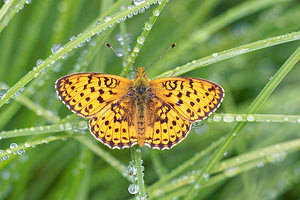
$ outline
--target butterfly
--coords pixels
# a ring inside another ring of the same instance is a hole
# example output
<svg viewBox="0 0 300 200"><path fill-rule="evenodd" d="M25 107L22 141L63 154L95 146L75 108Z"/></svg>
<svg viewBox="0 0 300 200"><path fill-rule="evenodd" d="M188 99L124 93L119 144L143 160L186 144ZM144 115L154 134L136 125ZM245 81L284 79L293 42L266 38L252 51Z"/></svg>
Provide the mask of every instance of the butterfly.
<svg viewBox="0 0 300 200"><path fill-rule="evenodd" d="M188 134L191 128L191 124L205 119L219 107L224 97L224 91L222 87L212 82L203 79L186 77L168 77L149 80L143 67L139 67L135 76L134 81L120 76L101 73L78 73L65 76L57 80L55 85L58 96L67 107L75 113L85 118L90 118L89 123L89 129L93 136L104 144L113 149L115 148L120 149L132 147L137 144L141 147L144 145L154 149L170 149L175 145L182 141Z"/></svg>

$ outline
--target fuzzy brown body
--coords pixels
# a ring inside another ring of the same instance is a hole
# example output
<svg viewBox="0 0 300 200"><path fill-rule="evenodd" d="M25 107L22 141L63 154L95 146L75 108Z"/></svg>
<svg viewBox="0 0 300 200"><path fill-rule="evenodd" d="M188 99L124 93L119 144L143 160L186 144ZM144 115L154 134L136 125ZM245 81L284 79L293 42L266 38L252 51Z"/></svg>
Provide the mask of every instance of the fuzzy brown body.
<svg viewBox="0 0 300 200"><path fill-rule="evenodd" d="M138 71L134 81L133 88L133 93L135 101L136 114L137 118L137 137L139 146L143 146L145 139L146 121L145 114L146 110L146 106L149 96L149 81L146 76L143 68L138 68Z"/></svg>

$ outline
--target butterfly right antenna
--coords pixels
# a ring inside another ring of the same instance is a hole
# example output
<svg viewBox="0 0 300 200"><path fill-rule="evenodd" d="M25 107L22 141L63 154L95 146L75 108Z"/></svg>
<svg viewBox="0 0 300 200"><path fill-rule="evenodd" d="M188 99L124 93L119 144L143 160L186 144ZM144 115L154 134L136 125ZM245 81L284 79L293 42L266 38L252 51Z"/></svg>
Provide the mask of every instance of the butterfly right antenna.
<svg viewBox="0 0 300 200"><path fill-rule="evenodd" d="M173 43L166 51L155 60L149 65L145 68L145 71L156 62L168 53L170 50L176 46L176 43Z"/></svg>

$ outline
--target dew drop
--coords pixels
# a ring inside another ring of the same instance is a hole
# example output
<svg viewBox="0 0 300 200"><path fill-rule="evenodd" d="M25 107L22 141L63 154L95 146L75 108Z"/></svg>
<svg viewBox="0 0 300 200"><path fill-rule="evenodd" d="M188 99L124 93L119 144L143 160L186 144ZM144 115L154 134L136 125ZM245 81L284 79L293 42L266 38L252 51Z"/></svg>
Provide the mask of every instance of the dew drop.
<svg viewBox="0 0 300 200"><path fill-rule="evenodd" d="M138 186L135 184L130 184L128 188L129 193L132 194L137 194L139 190Z"/></svg>
<svg viewBox="0 0 300 200"><path fill-rule="evenodd" d="M259 162L257 165L258 168L263 168L264 167L264 163L263 162Z"/></svg>
<svg viewBox="0 0 300 200"><path fill-rule="evenodd" d="M29 148L31 146L29 142L25 142L25 144L24 144L26 148Z"/></svg>
<svg viewBox="0 0 300 200"><path fill-rule="evenodd" d="M120 41L124 41L123 40L122 34L117 34L116 39L116 40L120 42Z"/></svg>
<svg viewBox="0 0 300 200"><path fill-rule="evenodd" d="M4 98L6 96L7 90L5 89L1 89L0 92L0 100Z"/></svg>
<svg viewBox="0 0 300 200"><path fill-rule="evenodd" d="M240 122L241 121L243 120L242 115L236 115L236 120Z"/></svg>
<svg viewBox="0 0 300 200"><path fill-rule="evenodd" d="M25 150L23 149L21 149L17 151L18 156L19 155L23 155L25 152Z"/></svg>
<svg viewBox="0 0 300 200"><path fill-rule="evenodd" d="M222 121L221 120L221 116L217 115L216 115L213 117L213 121L218 122Z"/></svg>
<svg viewBox="0 0 300 200"><path fill-rule="evenodd" d="M23 92L25 89L25 87L21 87L23 88L19 88L21 89L15 93L15 96L20 96Z"/></svg>
<svg viewBox="0 0 300 200"><path fill-rule="evenodd" d="M281 151L283 152L274 153L270 155L269 154L266 158L269 162L273 163L277 163L283 161L286 157L287 155L285 151Z"/></svg>
<svg viewBox="0 0 300 200"><path fill-rule="evenodd" d="M133 13L131 13L127 15L128 18L132 18L133 17Z"/></svg>
<svg viewBox="0 0 300 200"><path fill-rule="evenodd" d="M141 149L139 148L137 148L136 151L137 153L141 153Z"/></svg>
<svg viewBox="0 0 300 200"><path fill-rule="evenodd" d="M10 145L10 149L14 149L18 148L18 145L15 143L11 143Z"/></svg>
<svg viewBox="0 0 300 200"><path fill-rule="evenodd" d="M218 53L214 53L211 55L215 58L218 57Z"/></svg>
<svg viewBox="0 0 300 200"><path fill-rule="evenodd" d="M145 2L145 0L133 0L133 2L135 5L136 6L137 6Z"/></svg>
<svg viewBox="0 0 300 200"><path fill-rule="evenodd" d="M225 114L223 118L224 122L232 122L234 120L234 116L231 114Z"/></svg>
<svg viewBox="0 0 300 200"><path fill-rule="evenodd" d="M44 63L45 62L41 59L38 59L36 62L37 67L38 66Z"/></svg>
<svg viewBox="0 0 300 200"><path fill-rule="evenodd" d="M72 41L76 39L76 37L75 36L71 36L70 39L70 41Z"/></svg>
<svg viewBox="0 0 300 200"><path fill-rule="evenodd" d="M134 47L133 51L135 52L139 52L141 50L137 47Z"/></svg>
<svg viewBox="0 0 300 200"><path fill-rule="evenodd" d="M65 123L65 130L72 130L72 124L70 123Z"/></svg>
<svg viewBox="0 0 300 200"><path fill-rule="evenodd" d="M134 11L133 14L133 15L137 15L138 13L138 11Z"/></svg>
<svg viewBox="0 0 300 200"><path fill-rule="evenodd" d="M104 16L104 21L107 22L111 20L112 18L110 16L106 16L105 18Z"/></svg>
<svg viewBox="0 0 300 200"><path fill-rule="evenodd" d="M86 121L80 121L78 124L78 128L81 129L85 130L86 129L88 128L88 123L87 125Z"/></svg>
<svg viewBox="0 0 300 200"><path fill-rule="evenodd" d="M45 68L41 70L41 73L44 74L47 72L47 69Z"/></svg>
<svg viewBox="0 0 300 200"><path fill-rule="evenodd" d="M60 44L54 44L51 48L52 55L53 54L55 54L63 48L64 47Z"/></svg>
<svg viewBox="0 0 300 200"><path fill-rule="evenodd" d="M208 173L204 173L203 176L203 178L207 181L209 179L210 175Z"/></svg>
<svg viewBox="0 0 300 200"><path fill-rule="evenodd" d="M149 31L151 30L152 26L152 24L150 23L146 23L145 25L145 29Z"/></svg>
<svg viewBox="0 0 300 200"><path fill-rule="evenodd" d="M134 8L134 6L133 5L129 5L128 8L130 10Z"/></svg>
<svg viewBox="0 0 300 200"><path fill-rule="evenodd" d="M300 123L300 118L299 119L298 117L297 122Z"/></svg>
<svg viewBox="0 0 300 200"><path fill-rule="evenodd" d="M159 16L160 12L158 9L155 9L153 12L154 17L155 16Z"/></svg>
<svg viewBox="0 0 300 200"><path fill-rule="evenodd" d="M8 160L9 159L9 155L5 155L1 158L4 160Z"/></svg>
<svg viewBox="0 0 300 200"><path fill-rule="evenodd" d="M250 115L250 113L247 117L247 121L251 122L255 121L255 119L254 115Z"/></svg>
<svg viewBox="0 0 300 200"><path fill-rule="evenodd" d="M142 44L144 43L145 39L145 37L143 36L139 36L137 39L137 43Z"/></svg>
<svg viewBox="0 0 300 200"><path fill-rule="evenodd" d="M126 173L129 175L133 175L133 166L131 165L129 165L126 170Z"/></svg>
<svg viewBox="0 0 300 200"><path fill-rule="evenodd" d="M69 55L68 54L65 54L61 56L63 57L61 58L66 59Z"/></svg>
<svg viewBox="0 0 300 200"><path fill-rule="evenodd" d="M32 0L26 0L25 3L27 4L31 4Z"/></svg>
<svg viewBox="0 0 300 200"><path fill-rule="evenodd" d="M243 48L239 50L238 53L239 54L247 53L249 50L248 48Z"/></svg>
<svg viewBox="0 0 300 200"><path fill-rule="evenodd" d="M237 174L239 171L237 167L230 167L232 168L228 168L228 169L224 171L225 176L227 177L231 177Z"/></svg>
<svg viewBox="0 0 300 200"><path fill-rule="evenodd" d="M139 8L138 12L141 13L145 12L145 8L144 7L140 9Z"/></svg>

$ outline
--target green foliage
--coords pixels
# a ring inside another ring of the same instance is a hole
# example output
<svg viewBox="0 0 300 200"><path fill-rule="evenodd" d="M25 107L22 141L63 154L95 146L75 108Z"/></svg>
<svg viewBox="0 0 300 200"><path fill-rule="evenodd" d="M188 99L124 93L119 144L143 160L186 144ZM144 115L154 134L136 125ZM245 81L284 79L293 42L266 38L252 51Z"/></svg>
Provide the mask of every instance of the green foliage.
<svg viewBox="0 0 300 200"><path fill-rule="evenodd" d="M293 0L251 0L246 1L194 0L163 0L158 3L154 0L142 1L117 0L87 1L80 0L42 1L10 0L0 5L0 120L0 199L126 199L131 198L146 199L295 199L300 196L300 165L299 161L300 151L300 105L299 86L300 32L300 2ZM74 115L58 100L54 87L55 81L60 77L70 73L89 71L117 74L130 77L135 73L135 67L148 65L157 58L175 41L177 46L147 70L149 77L154 78L180 75L205 78L218 83L225 89L226 96L218 112L205 121L194 125L191 132L186 139L171 150L159 151L145 147L120 150L111 150L94 139L89 132L87 120ZM107 41L124 57L125 63L104 46Z"/></svg>

